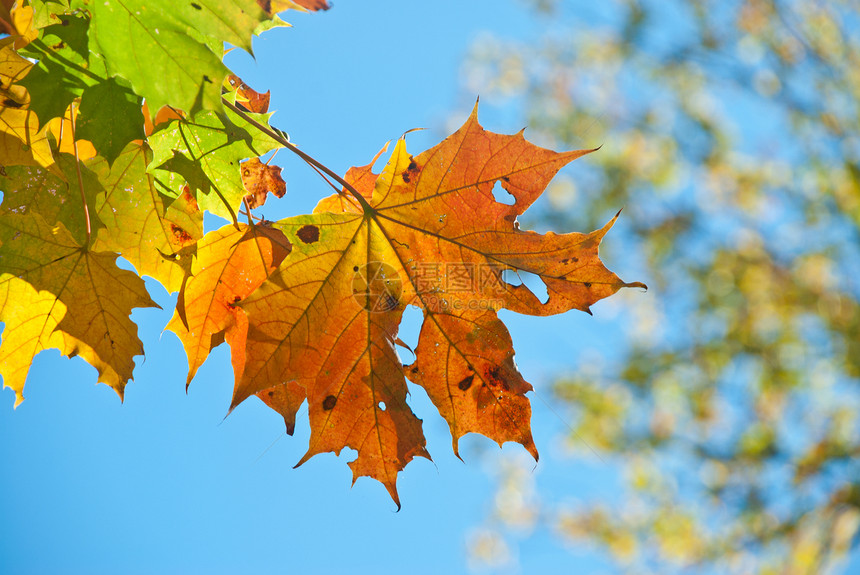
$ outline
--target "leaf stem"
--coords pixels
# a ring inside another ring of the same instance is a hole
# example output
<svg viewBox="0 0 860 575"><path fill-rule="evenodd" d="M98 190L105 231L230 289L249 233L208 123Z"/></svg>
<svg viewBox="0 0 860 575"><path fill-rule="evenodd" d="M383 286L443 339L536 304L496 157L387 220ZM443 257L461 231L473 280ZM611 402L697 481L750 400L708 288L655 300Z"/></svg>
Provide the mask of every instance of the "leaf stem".
<svg viewBox="0 0 860 575"><path fill-rule="evenodd" d="M247 213L248 222L249 226L254 226L253 217L252 218L251 208L248 200L247 197L243 197L243 202L245 206Z"/></svg>
<svg viewBox="0 0 860 575"><path fill-rule="evenodd" d="M88 249L90 244L92 231L91 228L91 221L88 207L85 195L83 183L77 144L76 140L75 117L75 102L70 103L70 111L71 135L73 148L75 159L75 165L80 195L84 213L86 228L86 248Z"/></svg>
<svg viewBox="0 0 860 575"><path fill-rule="evenodd" d="M363 196L350 184L329 168L291 143L286 135L281 131L261 123L256 120L252 117L244 110L238 106L224 98L221 99L224 105L243 119L271 138L275 140L283 146L298 156L307 163L316 169L320 170L344 187L358 202L366 213L374 212L374 210Z"/></svg>

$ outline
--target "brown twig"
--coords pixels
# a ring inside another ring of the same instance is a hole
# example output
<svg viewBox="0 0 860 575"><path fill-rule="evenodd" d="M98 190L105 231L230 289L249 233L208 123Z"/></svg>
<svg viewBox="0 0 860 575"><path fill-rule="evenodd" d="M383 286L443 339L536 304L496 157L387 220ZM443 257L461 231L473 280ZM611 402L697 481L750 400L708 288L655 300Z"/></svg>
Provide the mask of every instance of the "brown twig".
<svg viewBox="0 0 860 575"><path fill-rule="evenodd" d="M247 196L243 196L243 202L245 206L249 225L252 226L254 225L253 218L251 211L251 209Z"/></svg>
<svg viewBox="0 0 860 575"><path fill-rule="evenodd" d="M291 143L286 135L281 131L261 123L250 116L242 108L223 98L222 99L224 105L259 130L267 135L298 156L304 161L310 165L320 170L341 185L356 199L366 213L373 213L375 211L366 200L354 187L333 171L323 164Z"/></svg>

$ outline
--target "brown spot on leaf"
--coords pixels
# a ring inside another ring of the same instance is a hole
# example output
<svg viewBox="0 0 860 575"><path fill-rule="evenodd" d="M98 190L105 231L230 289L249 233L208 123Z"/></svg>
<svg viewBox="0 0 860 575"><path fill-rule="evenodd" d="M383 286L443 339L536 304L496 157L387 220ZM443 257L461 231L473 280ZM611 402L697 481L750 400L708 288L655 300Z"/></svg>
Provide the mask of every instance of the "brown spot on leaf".
<svg viewBox="0 0 860 575"><path fill-rule="evenodd" d="M410 183L412 178L418 171L418 165L414 160L410 162L410 163L406 170L402 172L401 176L406 183Z"/></svg>
<svg viewBox="0 0 860 575"><path fill-rule="evenodd" d="M313 243L319 240L319 227L312 225L306 225L298 230L297 235L301 241L307 244Z"/></svg>
<svg viewBox="0 0 860 575"><path fill-rule="evenodd" d="M474 378L473 374L466 377L458 383L458 388L463 391L468 390L471 386Z"/></svg>
<svg viewBox="0 0 860 575"><path fill-rule="evenodd" d="M190 187L186 183L182 189L181 196L182 200L188 205L186 212L190 213L200 211L195 197L191 191Z"/></svg>
<svg viewBox="0 0 860 575"><path fill-rule="evenodd" d="M584 284L583 284L586 288L590 288L592 284L589 282L584 282Z"/></svg>
<svg viewBox="0 0 860 575"><path fill-rule="evenodd" d="M328 395L324 400L322 406L325 411L329 411L333 409L337 402L337 398L333 395Z"/></svg>
<svg viewBox="0 0 860 575"><path fill-rule="evenodd" d="M194 241L193 236L186 231L181 227L174 223L171 223L170 226L173 237L175 242L181 244L186 244Z"/></svg>
<svg viewBox="0 0 860 575"><path fill-rule="evenodd" d="M500 374L500 368L497 366L488 366L485 372L485 377L487 384L491 387L495 387L501 383Z"/></svg>

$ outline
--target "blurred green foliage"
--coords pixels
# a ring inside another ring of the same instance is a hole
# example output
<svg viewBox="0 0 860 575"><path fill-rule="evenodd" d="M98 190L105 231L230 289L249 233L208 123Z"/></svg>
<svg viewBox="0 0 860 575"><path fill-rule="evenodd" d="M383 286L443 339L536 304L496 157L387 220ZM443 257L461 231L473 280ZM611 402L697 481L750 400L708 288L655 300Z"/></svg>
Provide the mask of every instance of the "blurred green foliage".
<svg viewBox="0 0 860 575"><path fill-rule="evenodd" d="M781 0L704 1L618 0L606 4L531 0L547 31L537 47L491 37L477 42L465 66L467 91L521 108L531 139L561 149L603 146L576 175L553 182L540 225L561 229L595 229L623 206L623 231L602 247L604 259L652 287L648 296L625 299L637 326L623 336L621 360L584 361L554 385L555 402L572 406L575 434L624 471L625 491L612 501L586 500L578 509L561 511L551 500L540 499L540 521L549 522L564 539L600 545L627 571L638 573L699 572L801 575L837 572L856 541L860 517L860 145L860 3L855 1Z"/></svg>

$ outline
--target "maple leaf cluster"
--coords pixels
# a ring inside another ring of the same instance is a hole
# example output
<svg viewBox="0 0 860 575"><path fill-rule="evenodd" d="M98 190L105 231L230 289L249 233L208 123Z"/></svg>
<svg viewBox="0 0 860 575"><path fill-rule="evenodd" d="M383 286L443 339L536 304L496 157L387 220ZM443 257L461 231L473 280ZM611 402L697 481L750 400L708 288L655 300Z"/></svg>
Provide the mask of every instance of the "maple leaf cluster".
<svg viewBox="0 0 860 575"><path fill-rule="evenodd" d="M273 222L255 221L250 210L286 191L279 170L259 157L284 146L327 172L268 124L268 94L259 94L227 71L214 47L227 41L250 50L250 35L280 23L274 13L287 7L321 9L325 2L197 3L182 5L71 2L67 4L33 2L0 17L10 36L0 40L0 190L0 319L5 325L0 344L0 375L20 400L33 356L50 347L86 359L121 396L143 347L130 316L132 308L155 307L140 277L148 275L179 296L175 313L167 328L178 335L189 358L188 384L214 347L225 341L230 345L235 382L231 408L254 395L281 414L291 435L299 407L307 401L311 432L309 448L300 464L317 453L356 449L352 476L378 479L398 504L396 474L415 456L429 457L421 423L407 403L407 380L422 386L451 429L455 454L460 436L475 431L500 443L516 441L538 458L530 429L529 385L517 369L510 335L496 314L502 308L535 316L581 310L629 285L605 268L598 258L598 245L615 220L592 233L542 234L520 229L516 219L538 198L560 167L592 150L558 153L532 145L520 134L503 136L482 129L475 110L457 133L415 157L400 139L381 173L373 173L374 162L331 177L342 185L308 214ZM425 315L412 364L404 365L397 351L400 319L409 304ZM526 286L508 281L520 271L541 277L549 297L543 302ZM227 218L232 223L203 235L203 211ZM492 189L497 183L514 198L511 205L496 201ZM137 273L116 266L120 255ZM135 58L152 63L147 68L131 64Z"/></svg>

